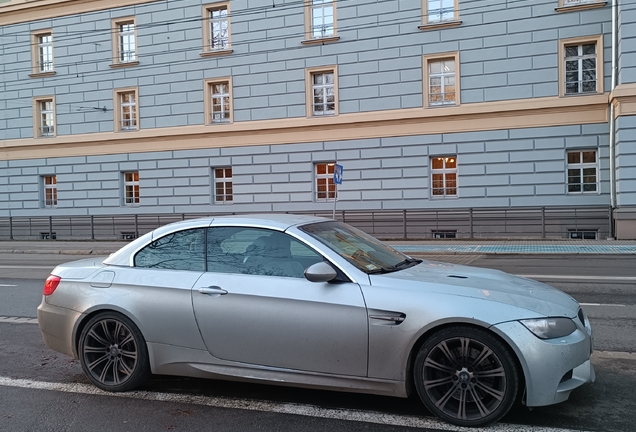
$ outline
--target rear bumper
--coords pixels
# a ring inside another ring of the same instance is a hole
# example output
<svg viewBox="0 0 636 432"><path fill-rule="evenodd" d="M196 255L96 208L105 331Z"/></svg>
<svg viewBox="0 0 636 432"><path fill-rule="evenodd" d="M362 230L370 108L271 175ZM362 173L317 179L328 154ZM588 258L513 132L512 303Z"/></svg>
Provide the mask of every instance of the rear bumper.
<svg viewBox="0 0 636 432"><path fill-rule="evenodd" d="M526 392L526 405L530 407L551 405L565 401L573 390L584 384L594 382L595 378L595 373L590 361L592 338L583 327L579 327L575 332L566 337L547 340L543 340L538 338L518 322L508 322L497 325L492 328L506 339L517 355L525 376Z"/></svg>
<svg viewBox="0 0 636 432"><path fill-rule="evenodd" d="M76 311L47 304L44 298L37 310L38 323L45 345L51 349L71 357L76 357L73 341L74 327L82 313Z"/></svg>

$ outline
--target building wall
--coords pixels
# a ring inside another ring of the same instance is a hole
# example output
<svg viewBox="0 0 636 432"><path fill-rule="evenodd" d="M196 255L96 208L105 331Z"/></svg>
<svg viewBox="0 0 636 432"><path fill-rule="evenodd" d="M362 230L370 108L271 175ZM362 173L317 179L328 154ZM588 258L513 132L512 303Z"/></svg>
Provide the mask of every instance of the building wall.
<svg viewBox="0 0 636 432"><path fill-rule="evenodd" d="M379 1L353 0L337 3L338 42L304 45L304 8L297 0L255 0L230 0L231 55L201 56L203 40L202 6L214 3L194 1L103 0L55 9L44 0L21 16L0 6L0 71L0 140L5 150L0 156L0 216L65 215L172 212L325 210L333 205L315 201L313 163L337 161L345 166L345 181L339 189L339 209L384 209L607 205L609 201L609 130L607 112L611 70L611 7L558 9L559 0L494 0L487 2L459 1L459 26L432 29L422 25L422 0ZM601 36L599 93L562 98L559 87L560 40ZM424 101L423 56L458 52L460 99L456 107L427 107ZM339 115L324 119L307 115L306 68L337 66ZM599 189L593 193L567 193L566 151L585 149L597 151ZM232 77L233 124L204 126L204 79ZM139 65L122 68L112 68L111 20L134 15ZM437 199L430 194L430 157L457 155L459 190L457 198ZM31 77L31 32L51 28L53 33L55 76ZM115 132L114 90L129 87L138 88L140 131ZM55 96L56 137L34 138L33 97ZM232 205L212 204L212 167L232 166L235 199ZM122 206L122 171L139 170L141 195L140 207ZM42 209L42 175L57 175L59 195L57 209ZM627 181L620 195L626 205L636 191ZM630 67L625 56L620 65ZM630 153L623 145L620 155Z"/></svg>

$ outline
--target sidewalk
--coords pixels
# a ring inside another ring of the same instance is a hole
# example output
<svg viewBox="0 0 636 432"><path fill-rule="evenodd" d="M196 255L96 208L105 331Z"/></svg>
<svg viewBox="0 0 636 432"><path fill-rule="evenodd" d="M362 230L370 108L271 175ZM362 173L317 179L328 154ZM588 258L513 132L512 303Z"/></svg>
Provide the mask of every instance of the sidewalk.
<svg viewBox="0 0 636 432"><path fill-rule="evenodd" d="M415 240L411 241L397 240L390 240L385 242L406 254L559 254L636 254L636 241L588 240L533 240ZM0 254L53 254L76 255L107 255L126 245L127 241L43 241L0 241Z"/></svg>

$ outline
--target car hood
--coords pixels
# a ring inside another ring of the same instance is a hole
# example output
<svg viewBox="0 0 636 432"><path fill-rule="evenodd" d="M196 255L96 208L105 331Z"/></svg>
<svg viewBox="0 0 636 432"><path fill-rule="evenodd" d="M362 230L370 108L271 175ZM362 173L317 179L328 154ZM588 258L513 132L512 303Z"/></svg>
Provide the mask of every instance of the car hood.
<svg viewBox="0 0 636 432"><path fill-rule="evenodd" d="M370 276L371 285L380 284L394 285L398 280L400 288L414 289L457 296L468 297L502 303L525 309L546 316L560 316L575 317L578 311L579 305L572 297L553 287L536 281L495 270L424 260L421 264L405 269L391 273Z"/></svg>

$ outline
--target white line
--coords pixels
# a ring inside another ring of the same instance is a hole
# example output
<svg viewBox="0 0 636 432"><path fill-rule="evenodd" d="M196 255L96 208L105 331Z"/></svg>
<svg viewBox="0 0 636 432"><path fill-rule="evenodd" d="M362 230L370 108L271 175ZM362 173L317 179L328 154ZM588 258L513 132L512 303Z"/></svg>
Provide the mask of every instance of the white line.
<svg viewBox="0 0 636 432"><path fill-rule="evenodd" d="M10 378L0 376L0 386L14 387L114 397L199 405L221 408L237 409L284 414L300 415L310 417L363 422L378 424L419 428L425 428L458 432L504 432L508 431L525 432L582 432L575 430L507 424L497 424L484 428L468 428L453 426L433 418L392 414L358 410L321 408L317 406L292 403L280 403L245 399L191 395L141 391L122 393L107 393L91 385L75 383L59 383Z"/></svg>
<svg viewBox="0 0 636 432"><path fill-rule="evenodd" d="M0 287L14 287L18 285L3 284L0 284Z"/></svg>
<svg viewBox="0 0 636 432"><path fill-rule="evenodd" d="M36 324L38 323L37 318L19 317L14 317L0 316L0 323L26 324Z"/></svg>
<svg viewBox="0 0 636 432"><path fill-rule="evenodd" d="M626 305L620 304L609 304L591 303L580 303L581 306L600 306L619 307L626 307Z"/></svg>
<svg viewBox="0 0 636 432"><path fill-rule="evenodd" d="M0 269L50 269L52 270L55 266L56 265L45 266L25 265L0 265Z"/></svg>
<svg viewBox="0 0 636 432"><path fill-rule="evenodd" d="M636 281L636 277L622 276L588 276L566 275L517 275L519 276L532 279L561 279L584 280L614 281Z"/></svg>

